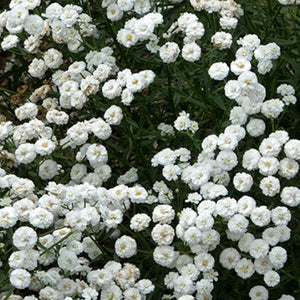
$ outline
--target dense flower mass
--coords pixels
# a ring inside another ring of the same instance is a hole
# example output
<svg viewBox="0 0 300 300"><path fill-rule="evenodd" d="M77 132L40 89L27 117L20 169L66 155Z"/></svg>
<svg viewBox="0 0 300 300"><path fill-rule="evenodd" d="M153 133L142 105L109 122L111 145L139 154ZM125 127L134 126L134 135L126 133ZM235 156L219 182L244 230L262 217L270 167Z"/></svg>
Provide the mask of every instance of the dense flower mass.
<svg viewBox="0 0 300 300"><path fill-rule="evenodd" d="M217 299L286 300L299 299L298 276L299 217L297 209L300 204L299 171L300 151L298 103L300 80L296 45L300 38L299 0L240 1L226 0L170 0L166 1L132 0L68 1L11 0L0 13L0 300L69 300L73 299L134 300L156 299L201 300Z"/></svg>

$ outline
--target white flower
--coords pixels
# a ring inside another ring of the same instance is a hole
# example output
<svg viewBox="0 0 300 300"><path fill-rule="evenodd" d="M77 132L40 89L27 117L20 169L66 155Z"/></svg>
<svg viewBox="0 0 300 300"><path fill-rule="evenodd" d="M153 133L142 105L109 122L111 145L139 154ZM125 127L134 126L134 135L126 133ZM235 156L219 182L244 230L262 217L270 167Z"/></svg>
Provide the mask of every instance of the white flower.
<svg viewBox="0 0 300 300"><path fill-rule="evenodd" d="M72 180L79 181L85 176L87 172L87 168L86 165L82 164L75 164L71 169L70 175Z"/></svg>
<svg viewBox="0 0 300 300"><path fill-rule="evenodd" d="M230 112L230 118L229 118L232 124L237 125L244 125L247 121L248 116L247 114L242 107L238 106L236 106L232 108Z"/></svg>
<svg viewBox="0 0 300 300"><path fill-rule="evenodd" d="M42 228L43 229L48 228L53 222L53 218L54 220L53 214L51 213L47 210L43 208L38 207L31 211L29 215L29 223L38 228Z"/></svg>
<svg viewBox="0 0 300 300"><path fill-rule="evenodd" d="M242 73L248 71L250 71L251 67L251 64L247 59L241 58L236 60L232 62L231 62L230 66L230 70L236 75L238 76Z"/></svg>
<svg viewBox="0 0 300 300"><path fill-rule="evenodd" d="M262 106L261 107L261 113L267 117L268 118L277 118L283 110L284 106L284 104L281 100L277 99L273 99L263 102Z"/></svg>
<svg viewBox="0 0 300 300"><path fill-rule="evenodd" d="M35 204L30 200L26 198L24 198L20 200L15 202L13 206L13 207L17 213L19 220L23 222L27 222L29 218L29 214L31 210L35 207Z"/></svg>
<svg viewBox="0 0 300 300"><path fill-rule="evenodd" d="M75 62L71 64L68 68L68 73L69 71L72 75L76 75L84 72L86 67L86 63L82 61L75 61Z"/></svg>
<svg viewBox="0 0 300 300"><path fill-rule="evenodd" d="M241 47L236 51L235 56L237 59L242 58L244 58L250 61L252 60L253 56L253 51L250 50L245 47Z"/></svg>
<svg viewBox="0 0 300 300"><path fill-rule="evenodd" d="M277 172L279 168L279 161L274 157L269 157L263 156L259 161L258 165L259 171L262 175L266 176L275 175Z"/></svg>
<svg viewBox="0 0 300 300"><path fill-rule="evenodd" d="M268 300L269 298L269 293L267 289L264 286L258 285L250 289L249 294L249 298L250 296L251 300Z"/></svg>
<svg viewBox="0 0 300 300"><path fill-rule="evenodd" d="M100 166L106 164L108 159L108 155L107 151L105 147L99 144L93 144L89 146L86 153L86 156L92 166Z"/></svg>
<svg viewBox="0 0 300 300"><path fill-rule="evenodd" d="M200 272L193 263L188 263L180 268L180 270L179 270L182 275L189 278L193 280L197 280L198 276L199 276ZM176 264L177 266L177 261Z"/></svg>
<svg viewBox="0 0 300 300"><path fill-rule="evenodd" d="M249 216L254 208L256 207L256 202L252 197L246 196L242 196L238 201L238 212L243 215L245 216Z"/></svg>
<svg viewBox="0 0 300 300"><path fill-rule="evenodd" d="M44 21L40 16L36 15L30 15L26 17L24 24L24 29L28 34L33 35L38 35L42 33L44 25Z"/></svg>
<svg viewBox="0 0 300 300"><path fill-rule="evenodd" d="M190 128L191 124L191 122L189 118L189 114L188 114L183 111L184 112L181 112L179 116L174 122L174 127L179 131L188 130Z"/></svg>
<svg viewBox="0 0 300 300"><path fill-rule="evenodd" d="M281 202L286 205L293 207L295 207L299 205L300 203L300 192L299 188L291 186L292 187L284 187L282 191L280 196L281 198Z"/></svg>
<svg viewBox="0 0 300 300"><path fill-rule="evenodd" d="M288 223L291 219L291 212L286 207L280 206L275 207L277 208L272 209L272 212L271 210L272 215L271 217L274 224L278 226L283 225L287 225Z"/></svg>
<svg viewBox="0 0 300 300"><path fill-rule="evenodd" d="M116 243L115 244L115 250L117 255L122 258L129 258L133 256L137 253L137 245L135 240L129 236L123 235L121 238L117 239Z"/></svg>
<svg viewBox="0 0 300 300"><path fill-rule="evenodd" d="M24 143L26 144L22 144L16 149L15 154L16 158L19 163L28 164L32 162L33 162L36 157L35 147L34 145L29 143Z"/></svg>
<svg viewBox="0 0 300 300"><path fill-rule="evenodd" d="M275 246L280 240L280 234L276 228L270 227L266 229L265 229L262 235L262 238L271 246Z"/></svg>
<svg viewBox="0 0 300 300"><path fill-rule="evenodd" d="M225 87L224 88L226 97L228 97L230 99L235 99L239 97L241 93L241 88L239 82L236 80L229 80L225 85Z"/></svg>
<svg viewBox="0 0 300 300"><path fill-rule="evenodd" d="M270 72L273 66L273 64L271 60L267 59L265 60L259 61L257 66L258 70L259 73L264 75L269 72Z"/></svg>
<svg viewBox="0 0 300 300"><path fill-rule="evenodd" d="M154 209L152 215L152 219L154 223L158 222L161 224L170 224L172 220L173 220L175 216L175 212L171 206L169 205L157 205Z"/></svg>
<svg viewBox="0 0 300 300"><path fill-rule="evenodd" d="M151 8L150 1L148 0L136 0L135 3L134 7L134 11L138 14L143 14L147 13L150 9Z"/></svg>
<svg viewBox="0 0 300 300"><path fill-rule="evenodd" d="M255 238L253 234L247 232L239 239L238 244L238 248L242 251L247 253L249 252L251 243L255 240Z"/></svg>
<svg viewBox="0 0 300 300"><path fill-rule="evenodd" d="M183 276L179 276L179 277L175 279L174 286L174 292L180 295L187 294L191 294L195 292L195 286L193 282L189 277Z"/></svg>
<svg viewBox="0 0 300 300"><path fill-rule="evenodd" d="M276 286L280 282L280 278L279 274L275 271L269 271L264 274L264 282L265 282L267 286L272 287Z"/></svg>
<svg viewBox="0 0 300 300"><path fill-rule="evenodd" d="M277 300L295 300L295 298L293 296L284 294ZM286 4L281 2L291 1L292 0L277 0L283 4Z"/></svg>
<svg viewBox="0 0 300 300"><path fill-rule="evenodd" d="M284 151L287 157L296 160L300 160L300 140L292 139L286 143L284 147Z"/></svg>
<svg viewBox="0 0 300 300"><path fill-rule="evenodd" d="M69 119L69 115L62 111L59 111L55 109L51 109L47 112L46 117L47 121L50 123L54 123L58 125L64 125L68 123Z"/></svg>
<svg viewBox="0 0 300 300"><path fill-rule="evenodd" d="M113 79L112 79L108 81L103 85L102 90L103 96L109 99L113 99L121 95L122 89L117 80Z"/></svg>
<svg viewBox="0 0 300 300"><path fill-rule="evenodd" d="M278 140L278 142L282 145L289 141L289 137L288 132L287 132L284 130L276 130L278 131L272 132L269 136L270 138L274 138Z"/></svg>
<svg viewBox="0 0 300 300"><path fill-rule="evenodd" d="M15 114L18 119L21 120L32 118L36 116L38 112L37 105L36 105L33 103L28 102L23 105L19 107L15 110Z"/></svg>
<svg viewBox="0 0 300 300"><path fill-rule="evenodd" d="M121 10L125 11L129 11L133 8L134 4L134 1L132 0L118 0L117 3Z"/></svg>
<svg viewBox="0 0 300 300"><path fill-rule="evenodd" d="M200 230L196 227L194 226L190 226L184 233L183 240L189 244L191 245L195 245L199 243L201 240L201 234ZM178 226L177 231L179 228Z"/></svg>
<svg viewBox="0 0 300 300"><path fill-rule="evenodd" d="M278 247L273 247L269 253L269 257L270 261L276 270L282 268L287 260L287 252L284 248L277 246Z"/></svg>
<svg viewBox="0 0 300 300"><path fill-rule="evenodd" d="M69 6L65 6L61 15L60 18L64 24L68 27L69 27L76 23L76 21L78 17L78 12L73 8L75 7Z"/></svg>
<svg viewBox="0 0 300 300"><path fill-rule="evenodd" d="M1 208L0 211L0 228L4 228L4 229L12 227L15 225L18 219L18 215L16 209L10 206L6 206L8 207Z"/></svg>
<svg viewBox="0 0 300 300"><path fill-rule="evenodd" d="M208 230L212 228L214 224L214 219L208 212L204 211L200 213L199 214L195 220L195 224L199 230Z"/></svg>
<svg viewBox="0 0 300 300"><path fill-rule="evenodd" d="M256 225L260 227L263 227L269 224L271 219L271 214L270 210L268 210L266 206L260 206L253 209L250 216L251 221Z"/></svg>
<svg viewBox="0 0 300 300"><path fill-rule="evenodd" d="M230 33L222 32L216 32L211 38L211 42L213 43L214 47L215 47L221 50L226 49L231 47L232 41L232 36Z"/></svg>
<svg viewBox="0 0 300 300"><path fill-rule="evenodd" d="M238 81L242 89L249 92L255 90L258 83L258 79L255 73L254 73L250 71L245 71L247 72L243 72L238 78Z"/></svg>
<svg viewBox="0 0 300 300"><path fill-rule="evenodd" d="M12 285L13 286L18 289L23 289L28 288L31 282L31 276L29 272L23 269L14 269L10 274L10 282Z"/></svg>
<svg viewBox="0 0 300 300"><path fill-rule="evenodd" d="M258 151L255 149L252 149L248 150L244 153L242 163L243 167L249 171L254 170L258 168L258 164L261 156L260 155L259 151Z"/></svg>
<svg viewBox="0 0 300 300"><path fill-rule="evenodd" d="M266 257L259 258L254 260L255 271L259 274L264 274L269 271L273 269L273 265L271 263L268 257L269 256L264 256Z"/></svg>
<svg viewBox="0 0 300 300"><path fill-rule="evenodd" d="M247 279L251 277L254 273L255 272L254 267L254 265L251 260L244 258L242 258L237 262L235 266L235 270L238 276L242 278L243 279Z"/></svg>
<svg viewBox="0 0 300 300"><path fill-rule="evenodd" d="M267 242L262 239L255 239L250 245L249 252L252 257L257 259L260 258L264 257L268 254L269 250L269 246Z"/></svg>
<svg viewBox="0 0 300 300"><path fill-rule="evenodd" d="M228 228L231 232L239 234L241 233L245 233L249 224L249 222L243 215L237 214L235 215L229 219L228 224Z"/></svg>
<svg viewBox="0 0 300 300"><path fill-rule="evenodd" d="M238 139L237 138L234 134L227 133L223 133L219 135L218 140L218 146L220 150L233 150L237 147L238 143Z"/></svg>
<svg viewBox="0 0 300 300"><path fill-rule="evenodd" d="M115 284L111 284L113 285L108 285L103 289L101 290L100 299L109 300L110 297L112 300L116 300L122 298L122 290Z"/></svg>
<svg viewBox="0 0 300 300"><path fill-rule="evenodd" d="M179 46L176 43L172 42L167 42L167 43L162 46L161 46L159 51L160 57L164 63L170 63L175 62L180 52Z"/></svg>
<svg viewBox="0 0 300 300"><path fill-rule="evenodd" d="M18 248L19 250L23 250L33 248L37 241L37 233L31 228L27 226L24 226L20 227L14 232L13 237L13 242L14 246Z"/></svg>
<svg viewBox="0 0 300 300"><path fill-rule="evenodd" d="M113 125L119 125L121 122L123 118L122 109L119 107L115 105L112 105L105 111L104 118L108 124Z"/></svg>
<svg viewBox="0 0 300 300"><path fill-rule="evenodd" d="M156 263L160 265L165 267L170 268L175 261L179 254L174 251L174 247L170 246L157 246L154 250L153 254L153 258Z"/></svg>
<svg viewBox="0 0 300 300"><path fill-rule="evenodd" d="M83 299L96 299L99 294L96 290L96 289L88 287L83 289L82 294Z"/></svg>
<svg viewBox="0 0 300 300"><path fill-rule="evenodd" d="M156 224L151 233L151 236L154 241L159 245L170 245L172 242L175 235L174 229L169 225L165 224Z"/></svg>
<svg viewBox="0 0 300 300"><path fill-rule="evenodd" d="M199 187L207 182L209 182L208 181L210 177L210 173L208 169L203 166L198 166L200 167L196 167L191 170L191 180L192 184L198 187L199 185Z"/></svg>
<svg viewBox="0 0 300 300"><path fill-rule="evenodd" d="M275 156L275 157L279 154L281 150L281 146L280 142L276 139L272 137L268 138L265 138L260 145L259 148L260 153L264 156Z"/></svg>
<svg viewBox="0 0 300 300"><path fill-rule="evenodd" d="M135 231L140 231L144 230L148 227L151 220L151 219L147 214L141 213L133 216L130 221L130 228Z"/></svg>
<svg viewBox="0 0 300 300"><path fill-rule="evenodd" d="M110 271L105 269L100 269L102 270L97 269L90 272L88 274L87 278L88 282L94 284L99 287L103 287L102 288L109 284L112 280L112 275Z"/></svg>
<svg viewBox="0 0 300 300"><path fill-rule="evenodd" d="M41 79L45 74L47 70L47 67L43 59L40 59L34 58L28 68L28 71L31 76L36 78L40 78Z"/></svg>
<svg viewBox="0 0 300 300"><path fill-rule="evenodd" d="M5 139L11 134L13 130L13 126L11 121L6 121L8 122L4 122L0 123L0 140L4 140Z"/></svg>
<svg viewBox="0 0 300 300"><path fill-rule="evenodd" d="M122 100L121 101L124 105L129 106L132 101L133 101L134 97L133 93L130 91L128 90L130 89L125 88L122 92L121 96Z"/></svg>
<svg viewBox="0 0 300 300"><path fill-rule="evenodd" d="M102 82L106 80L110 74L112 70L113 69L109 66L105 64L99 64L96 69L93 73L93 77L100 82Z"/></svg>
<svg viewBox="0 0 300 300"><path fill-rule="evenodd" d="M123 219L123 213L118 209L114 209L116 210L109 210L103 215L103 219L105 224L108 228L117 228L118 224L121 224Z"/></svg>
<svg viewBox="0 0 300 300"><path fill-rule="evenodd" d="M174 289L175 281L180 275L178 274L180 273L170 272L164 277L164 282L165 286L169 289Z"/></svg>
<svg viewBox="0 0 300 300"><path fill-rule="evenodd" d="M271 197L272 197L279 193L280 191L280 182L278 178L271 176L269 176L264 178L260 181L260 185L259 186L262 191L264 195Z"/></svg>
<svg viewBox="0 0 300 300"><path fill-rule="evenodd" d="M219 162L221 168L226 171L231 171L238 163L236 154L233 151L229 150L224 150L220 151L216 159L217 162Z"/></svg>
<svg viewBox="0 0 300 300"><path fill-rule="evenodd" d="M229 72L229 68L227 64L222 62L218 62L211 65L208 71L209 76L213 79L216 80L222 80L226 78L228 76Z"/></svg>
<svg viewBox="0 0 300 300"><path fill-rule="evenodd" d="M208 271L212 269L213 269L215 261L214 257L211 254L207 253L200 253L194 257L194 261L195 265L199 271L204 272Z"/></svg>
<svg viewBox="0 0 300 300"><path fill-rule="evenodd" d="M182 49L182 55L185 60L190 62L194 62L199 60L201 55L201 49L194 41L193 43L189 43L184 45Z"/></svg>
<svg viewBox="0 0 300 300"><path fill-rule="evenodd" d="M238 20L237 18L233 18L225 16L222 16L219 21L220 25L222 28L223 29L232 29L236 28L237 24L238 24Z"/></svg>
<svg viewBox="0 0 300 300"><path fill-rule="evenodd" d="M144 17L137 20L136 20L134 28L134 31L140 41L144 41L150 39L153 34L154 27L155 25L153 21L150 18Z"/></svg>
<svg viewBox="0 0 300 300"><path fill-rule="evenodd" d="M16 47L19 41L19 40L18 36L14 35L9 34L11 35L6 36L1 43L1 46L4 51L8 50L12 48Z"/></svg>
<svg viewBox="0 0 300 300"><path fill-rule="evenodd" d="M215 150L217 146L218 138L216 135L210 135L206 137L203 140L201 145L204 152L211 152Z"/></svg>
<svg viewBox="0 0 300 300"><path fill-rule="evenodd" d="M186 28L185 27L186 38L188 38L188 40L194 41L198 39L200 39L204 36L205 30L203 23L202 23L197 20L196 21L185 24Z"/></svg>
<svg viewBox="0 0 300 300"><path fill-rule="evenodd" d="M245 112L249 115L254 115L259 113L260 112L262 103L257 101L260 99L255 95L252 99L252 95L250 99L248 96L247 96L243 98L243 96L241 96L237 99L236 100L241 106Z"/></svg>
<svg viewBox="0 0 300 300"><path fill-rule="evenodd" d="M194 225L195 224L195 220L197 216L196 212L193 209L189 208L183 208L183 209L180 214L179 219L179 225L184 226L182 227L186 229L189 227Z"/></svg>
<svg viewBox="0 0 300 300"><path fill-rule="evenodd" d="M227 269L230 270L234 268L241 257L239 253L236 249L232 248L225 248L221 253L219 259L222 266Z"/></svg>
<svg viewBox="0 0 300 300"><path fill-rule="evenodd" d="M266 126L264 121L259 119L251 119L248 123L246 127L247 131L251 136L256 137L257 137L263 134L265 131Z"/></svg>
<svg viewBox="0 0 300 300"><path fill-rule="evenodd" d="M185 12L180 15L177 21L178 25L178 28L179 26L180 30L185 31L188 25L194 22L198 21L198 17L194 14L193 13L189 13Z"/></svg>
<svg viewBox="0 0 300 300"><path fill-rule="evenodd" d="M224 198L223 198L217 201L216 208L216 213L222 217L228 219L236 213L238 209L237 202L235 199L228 197Z"/></svg>
<svg viewBox="0 0 300 300"><path fill-rule="evenodd" d="M206 279L202 279L198 281L197 281L196 285L197 291L200 295L209 295L212 291L214 287L213 283L210 280Z"/></svg>
<svg viewBox="0 0 300 300"><path fill-rule="evenodd" d="M145 203L147 198L148 194L145 188L141 186L137 185L134 186L128 189L128 195L132 203Z"/></svg>
<svg viewBox="0 0 300 300"><path fill-rule="evenodd" d="M139 73L134 73L136 74L129 75L126 80L126 87L130 92L134 94L134 93L142 91L142 90L145 86L145 80L143 76Z"/></svg>
<svg viewBox="0 0 300 300"><path fill-rule="evenodd" d="M54 161L50 159L48 159L44 161L43 162L39 167L39 177L44 180L48 180L51 179L57 175L61 167L61 165L59 165Z"/></svg>
<svg viewBox="0 0 300 300"><path fill-rule="evenodd" d="M295 93L295 88L294 90L293 86L286 84L282 84L277 87L277 93L281 95L282 96L287 96L294 95Z"/></svg>
<svg viewBox="0 0 300 300"><path fill-rule="evenodd" d="M291 104L296 104L297 100L297 98L293 95L287 95L282 98L282 99L286 106L287 104L287 106Z"/></svg>
<svg viewBox="0 0 300 300"><path fill-rule="evenodd" d="M284 225L280 226L277 226L276 229L277 229L279 234L280 234L280 240L278 241L283 242L284 242L289 240L291 236L291 229L288 227Z"/></svg>
<svg viewBox="0 0 300 300"><path fill-rule="evenodd" d="M57 263L59 267L65 271L71 271L75 270L78 265L78 259L76 255L73 251L70 251L65 248L61 248L59 252L59 256L57 260Z"/></svg>
<svg viewBox="0 0 300 300"><path fill-rule="evenodd" d="M34 146L35 146L35 152L43 156L51 154L54 151L55 147L55 143L52 141L46 138L42 138L38 140L37 141Z"/></svg>
<svg viewBox="0 0 300 300"><path fill-rule="evenodd" d="M241 173L236 173L233 179L233 182L235 189L241 192L246 192L250 191L253 184L253 179L251 175L243 172Z"/></svg>
<svg viewBox="0 0 300 300"><path fill-rule="evenodd" d="M241 38L237 41L237 45L238 44L252 51L254 51L260 44L260 40L258 36L254 34L248 34Z"/></svg>

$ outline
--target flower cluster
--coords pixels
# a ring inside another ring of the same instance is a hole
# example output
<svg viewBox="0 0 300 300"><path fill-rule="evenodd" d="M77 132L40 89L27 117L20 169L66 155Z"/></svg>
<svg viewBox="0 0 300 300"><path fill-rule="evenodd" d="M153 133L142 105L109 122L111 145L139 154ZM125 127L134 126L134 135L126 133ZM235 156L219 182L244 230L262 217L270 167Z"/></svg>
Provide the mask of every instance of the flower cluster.
<svg viewBox="0 0 300 300"><path fill-rule="evenodd" d="M266 126L261 114L267 118L277 118L283 110L284 104L296 103L295 90L291 85L281 84L277 89L277 93L286 100L273 99L265 101L266 90L259 82L255 73L250 71L251 67L250 61L242 57L231 63L231 70L238 76L238 80L231 80L226 83L224 89L227 97L236 101L238 105L231 110L229 118L232 124L226 127L223 133L216 135L209 135L201 142L202 150L194 164L190 164L191 152L186 147L175 150L166 148L157 153L151 160L153 166L163 165L162 174L167 181L181 181L187 185L191 191L184 203L194 203L194 209L188 207L181 209L176 227L169 226L174 217L160 220L160 225L154 227L151 235L157 245L152 256L157 264L174 270L165 276L165 286L173 291L176 299L183 299L196 292L196 299L210 299L218 273L214 272L215 259L210 253L220 245L222 232L217 231L216 219L222 218L227 227L226 232L227 239L238 244L222 250L218 261L224 268L235 271L236 275L245 280L257 273L263 276L263 281L269 288L279 284L280 276L278 272L287 261L287 251L279 244L290 240L290 229L287 225L291 220L291 211L285 206L276 206L270 210L266 205L259 205L252 196L245 194L251 191L256 177L260 178L259 189L264 196L273 197L279 194L282 204L292 207L300 205L300 190L295 186L282 186L276 174L281 178L292 179L298 174L299 168L300 140L290 139L288 132L281 130L275 131L261 141L257 148L244 149L244 154L239 158L236 152L242 141L248 136L257 137L265 134ZM259 46L260 41L256 35L249 35L238 41L244 48L257 53L261 51L261 47L273 48L273 53L278 53L272 58L278 58L279 50L277 45ZM249 292L250 299L268 299L268 290L262 286L254 286ZM172 244L175 236L190 248L192 255L180 254ZM189 120L183 111L174 123L177 130L186 130ZM228 197L231 181L235 190L244 194L238 199ZM261 235L250 229L251 224L265 229ZM163 209L162 217L166 210L165 205L157 205L153 211ZM162 191L169 191L164 182L160 182ZM240 165L245 171L233 172ZM257 118L251 118L247 124L248 115L255 115ZM211 67L208 73L213 73ZM254 175L257 171L260 175Z"/></svg>
<svg viewBox="0 0 300 300"><path fill-rule="evenodd" d="M47 7L45 11L41 16L36 14L31 13L34 9L40 5L42 1L10 1L10 10L2 12L0 16L1 22L1 33L4 28L10 33L2 40L1 47L5 50L10 49L17 46L19 39L17 35L23 31L30 35L24 42L24 49L31 53L35 53L40 45L44 37L51 34L53 39L57 43L65 43L70 51L75 52L83 50L82 43L82 37L93 36L98 36L99 34L94 24L91 23L92 19L88 14L84 13L81 6L69 4L63 7L58 3L53 3ZM42 69L46 68L44 63L36 58L36 66Z"/></svg>
<svg viewBox="0 0 300 300"><path fill-rule="evenodd" d="M0 53L3 58L0 67L0 300L69 300L73 299L96 300L144 300L149 299L208 300L230 292L222 289L233 281L236 286L229 298L247 297L253 300L294 300L291 289L284 290L290 283L295 284L291 249L294 241L295 213L300 204L299 173L300 141L293 127L297 126L297 114L292 112L299 96L297 60L287 58L285 52L298 38L287 41L277 37L276 17L294 7L281 5L299 4L299 0L270 0L267 7L260 3L259 16L266 16L266 27L256 31L250 18L259 15L232 0L172 0L168 1L130 0L81 1L78 5L36 0L11 0L0 14ZM291 19L297 16L289 12L289 30L293 30ZM276 15L271 14L273 7L277 7ZM245 288L238 295L242 283Z"/></svg>

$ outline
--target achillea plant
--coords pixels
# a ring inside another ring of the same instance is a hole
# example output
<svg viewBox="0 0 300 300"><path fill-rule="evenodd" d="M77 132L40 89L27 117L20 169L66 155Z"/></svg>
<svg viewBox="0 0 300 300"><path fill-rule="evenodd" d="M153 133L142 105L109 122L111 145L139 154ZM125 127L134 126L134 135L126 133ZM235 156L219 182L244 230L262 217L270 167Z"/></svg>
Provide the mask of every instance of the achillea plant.
<svg viewBox="0 0 300 300"><path fill-rule="evenodd" d="M177 0L163 1L141 0L65 1L13 0L1 6L0 21L0 198L0 299L48 300L93 299L113 300L152 299L207 300L212 299L291 300L300 298L297 248L300 244L298 207L300 203L299 176L300 144L299 134L300 50L300 33L299 1L211 0Z"/></svg>

